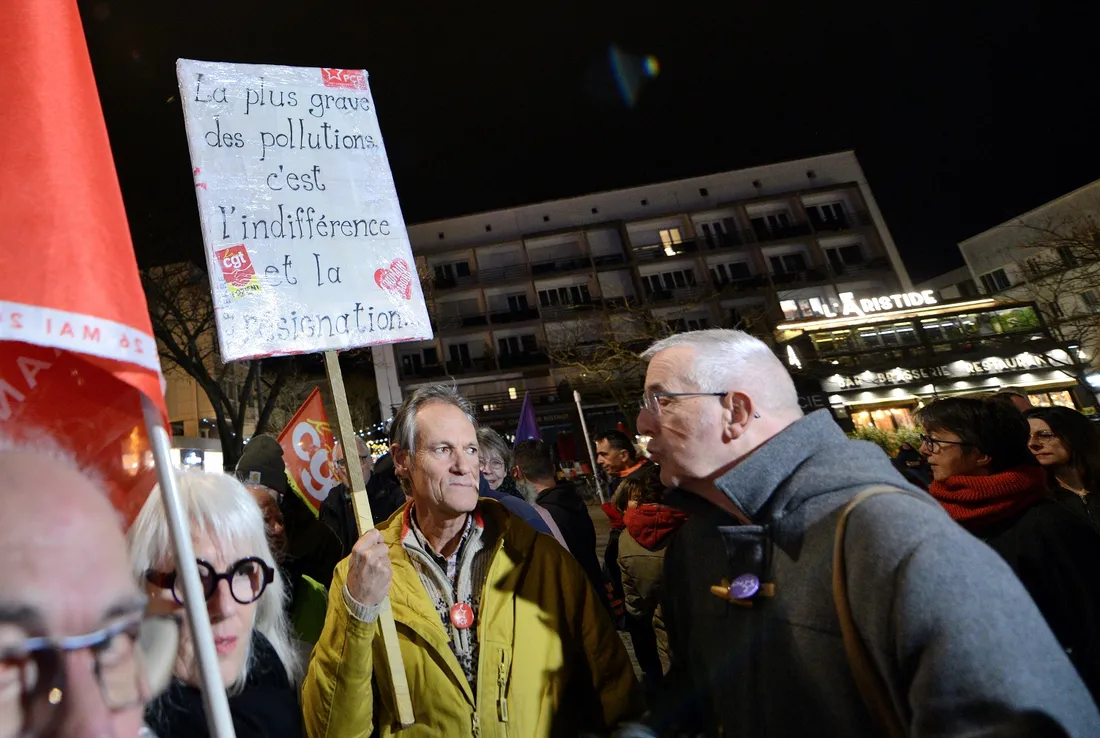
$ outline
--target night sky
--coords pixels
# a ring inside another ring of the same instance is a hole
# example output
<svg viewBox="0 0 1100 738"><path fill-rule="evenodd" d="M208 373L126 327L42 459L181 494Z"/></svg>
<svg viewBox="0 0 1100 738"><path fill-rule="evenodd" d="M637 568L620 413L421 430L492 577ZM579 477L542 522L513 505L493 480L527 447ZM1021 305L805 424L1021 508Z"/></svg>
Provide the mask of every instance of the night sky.
<svg viewBox="0 0 1100 738"><path fill-rule="evenodd" d="M909 270L918 280L962 264L954 243L1100 176L1100 2L1056 0L877 3L779 1L659 2L592 0L547 3L321 2L107 2L79 2L139 259L143 266L201 255L202 246L175 74L176 58L367 69L405 217L409 223L855 148ZM628 106L612 79L609 59L612 46L636 61L653 54L661 67Z"/></svg>

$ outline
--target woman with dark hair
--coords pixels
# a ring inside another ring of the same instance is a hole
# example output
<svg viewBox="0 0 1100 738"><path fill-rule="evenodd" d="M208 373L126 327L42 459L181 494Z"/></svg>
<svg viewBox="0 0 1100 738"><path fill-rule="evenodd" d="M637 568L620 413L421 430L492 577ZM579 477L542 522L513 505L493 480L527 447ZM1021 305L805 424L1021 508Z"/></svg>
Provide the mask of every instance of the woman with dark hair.
<svg viewBox="0 0 1100 738"><path fill-rule="evenodd" d="M1025 415L1029 422L1031 432L1029 446L1037 461L1046 469L1052 497L1058 502L1092 526L1094 530L1100 531L1100 433L1089 419L1075 410L1064 407L1044 407L1030 409Z"/></svg>
<svg viewBox="0 0 1100 738"><path fill-rule="evenodd" d="M1029 450L1029 423L1013 405L997 398L951 398L931 403L918 413L924 429L920 450L928 459L934 478L928 490L953 519L1000 554L1022 582L1095 698L1100 697L1100 614L1100 582L1095 575L1094 562L1100 559L1100 535L1047 496L1046 473Z"/></svg>

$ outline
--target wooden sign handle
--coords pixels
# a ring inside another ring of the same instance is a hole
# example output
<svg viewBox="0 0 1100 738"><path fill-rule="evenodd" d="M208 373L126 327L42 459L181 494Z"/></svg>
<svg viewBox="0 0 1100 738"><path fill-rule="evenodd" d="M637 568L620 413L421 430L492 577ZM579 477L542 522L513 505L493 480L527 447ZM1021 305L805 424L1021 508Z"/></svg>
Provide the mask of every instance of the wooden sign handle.
<svg viewBox="0 0 1100 738"><path fill-rule="evenodd" d="M337 414L337 434L342 446L352 493L352 503L360 537L374 527L373 520L359 459L358 446L352 423L337 351L325 351L325 365L333 396ZM389 670L399 721L403 727L411 727L415 721L407 678L403 663L389 597L383 601L379 619L381 634L386 655L386 666Z"/></svg>

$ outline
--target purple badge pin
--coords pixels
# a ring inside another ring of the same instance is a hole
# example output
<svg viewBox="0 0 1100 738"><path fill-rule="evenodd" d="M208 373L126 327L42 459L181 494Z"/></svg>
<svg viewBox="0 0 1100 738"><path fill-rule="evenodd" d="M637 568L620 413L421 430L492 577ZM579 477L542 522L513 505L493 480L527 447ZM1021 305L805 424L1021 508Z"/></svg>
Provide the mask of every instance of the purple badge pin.
<svg viewBox="0 0 1100 738"><path fill-rule="evenodd" d="M760 588L760 582L757 576L750 574L743 574L734 579L729 588L730 596L736 599L746 599L750 598L757 593Z"/></svg>

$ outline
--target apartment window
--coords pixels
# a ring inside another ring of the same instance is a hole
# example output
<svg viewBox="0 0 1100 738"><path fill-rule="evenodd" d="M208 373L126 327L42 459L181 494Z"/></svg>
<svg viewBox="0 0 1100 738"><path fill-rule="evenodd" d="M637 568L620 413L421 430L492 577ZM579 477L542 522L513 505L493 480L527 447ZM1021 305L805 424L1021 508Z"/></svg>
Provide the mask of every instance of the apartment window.
<svg viewBox="0 0 1100 738"><path fill-rule="evenodd" d="M588 284L557 288L552 288L539 291L539 302L542 307L562 305L573 305L588 304L592 302ZM524 304L526 304L526 297L524 297Z"/></svg>
<svg viewBox="0 0 1100 738"><path fill-rule="evenodd" d="M1093 313L1100 312L1100 294L1098 294L1096 290L1089 290L1080 294L1080 297L1085 306L1088 311Z"/></svg>
<svg viewBox="0 0 1100 738"><path fill-rule="evenodd" d="M665 272L646 276L641 279L648 294L695 286L696 282L694 271L689 269Z"/></svg>
<svg viewBox="0 0 1100 738"><path fill-rule="evenodd" d="M183 421L172 421L170 424L170 431L173 436L178 437L183 436L185 432L185 425Z"/></svg>
<svg viewBox="0 0 1100 738"><path fill-rule="evenodd" d="M508 309L513 312L518 312L527 310L529 307L526 293L525 294L513 295L507 297Z"/></svg>
<svg viewBox="0 0 1100 738"><path fill-rule="evenodd" d="M420 373L422 366L421 356L418 354L408 354L401 357L403 373L407 375L415 375Z"/></svg>
<svg viewBox="0 0 1100 738"><path fill-rule="evenodd" d="M972 279L969 279L959 283L955 286L959 291L960 297L968 298L971 297L975 297L979 295L979 291L976 285Z"/></svg>
<svg viewBox="0 0 1100 738"><path fill-rule="evenodd" d="M709 322L707 318L690 318L685 321L689 330L703 330L709 328Z"/></svg>
<svg viewBox="0 0 1100 738"><path fill-rule="evenodd" d="M677 255L680 252L674 247L682 242L681 234L679 228L671 228L657 231L666 255L671 256Z"/></svg>
<svg viewBox="0 0 1100 738"><path fill-rule="evenodd" d="M797 273L807 271L808 268L805 254L799 252L775 256L769 258L773 274L782 274Z"/></svg>
<svg viewBox="0 0 1100 738"><path fill-rule="evenodd" d="M460 344L453 344L449 346L450 361L464 367L471 367L471 358L469 352L469 348L468 344L462 343Z"/></svg>
<svg viewBox="0 0 1100 738"><path fill-rule="evenodd" d="M1047 313L1054 318L1061 318L1065 316L1065 312L1060 303L1056 300L1045 304L1045 308Z"/></svg>
<svg viewBox="0 0 1100 738"><path fill-rule="evenodd" d="M732 282L750 279L752 276L751 270L747 262L740 261L723 264L717 264L710 269L717 284L722 285Z"/></svg>
<svg viewBox="0 0 1100 738"><path fill-rule="evenodd" d="M998 269L986 274L981 275L980 279L985 292L989 294L1001 291L1010 287L1011 283L1004 269Z"/></svg>
<svg viewBox="0 0 1100 738"><path fill-rule="evenodd" d="M1070 268L1078 266L1081 263L1071 247L1068 246L1058 247L1057 252L1063 266Z"/></svg>
<svg viewBox="0 0 1100 738"><path fill-rule="evenodd" d="M855 266L864 264L866 260L862 248L859 244L852 244L828 249L826 251L830 264L838 271L843 271L845 267Z"/></svg>
<svg viewBox="0 0 1100 738"><path fill-rule="evenodd" d="M437 282L453 282L457 276L459 278L472 276L468 260L453 263L437 265L434 268L435 278Z"/></svg>
<svg viewBox="0 0 1100 738"><path fill-rule="evenodd" d="M435 365L439 363L438 350L434 347L426 348L423 351L424 365Z"/></svg>
<svg viewBox="0 0 1100 738"><path fill-rule="evenodd" d="M740 243L736 236L738 229L734 218L723 218L725 219L699 223L698 229L710 249Z"/></svg>
<svg viewBox="0 0 1100 738"><path fill-rule="evenodd" d="M843 202L836 202L806 207L806 213L815 229L820 230L840 229L848 225Z"/></svg>
<svg viewBox="0 0 1100 738"><path fill-rule="evenodd" d="M780 236L789 230L791 225L789 214L783 211L772 214L751 218L750 221L758 238L765 239Z"/></svg>
<svg viewBox="0 0 1100 738"><path fill-rule="evenodd" d="M454 264L455 272L456 276L460 278L463 277L469 277L471 274L470 266L468 261L461 261Z"/></svg>
<svg viewBox="0 0 1100 738"><path fill-rule="evenodd" d="M537 338L533 335L529 334L521 336L511 336L498 339L498 347L500 356L514 356L523 353L533 353L538 351Z"/></svg>

